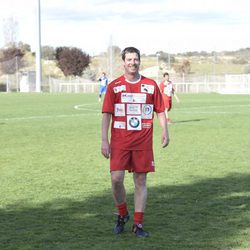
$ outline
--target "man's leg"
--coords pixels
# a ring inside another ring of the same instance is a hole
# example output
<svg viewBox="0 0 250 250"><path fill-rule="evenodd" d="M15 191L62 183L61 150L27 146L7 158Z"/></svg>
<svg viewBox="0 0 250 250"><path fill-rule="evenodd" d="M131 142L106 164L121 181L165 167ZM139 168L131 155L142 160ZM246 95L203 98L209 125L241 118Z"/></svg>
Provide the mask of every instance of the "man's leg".
<svg viewBox="0 0 250 250"><path fill-rule="evenodd" d="M114 229L114 233L119 234L123 232L125 223L129 220L129 217L127 209L126 200L126 193L124 185L124 181L125 171L112 171L111 173L112 191L115 203L117 209L119 214L118 216L117 223Z"/></svg>
<svg viewBox="0 0 250 250"><path fill-rule="evenodd" d="M112 171L111 173L112 191L115 203L117 205L121 204L126 202L126 193L124 185L124 181L125 171Z"/></svg>
<svg viewBox="0 0 250 250"><path fill-rule="evenodd" d="M135 211L138 212L144 212L146 204L147 196L147 191L146 180L147 174L145 173L134 173L134 179L135 191L134 195Z"/></svg>
<svg viewBox="0 0 250 250"><path fill-rule="evenodd" d="M169 117L168 112L169 111L166 107L165 111L166 119L167 124L171 124L171 121Z"/></svg>
<svg viewBox="0 0 250 250"><path fill-rule="evenodd" d="M147 237L150 235L142 229L142 225L143 221L145 206L146 208L147 195L147 191L146 180L147 174L145 173L134 173L134 183L135 187L134 200L134 208L135 206L134 215L134 219L133 232L139 237Z"/></svg>

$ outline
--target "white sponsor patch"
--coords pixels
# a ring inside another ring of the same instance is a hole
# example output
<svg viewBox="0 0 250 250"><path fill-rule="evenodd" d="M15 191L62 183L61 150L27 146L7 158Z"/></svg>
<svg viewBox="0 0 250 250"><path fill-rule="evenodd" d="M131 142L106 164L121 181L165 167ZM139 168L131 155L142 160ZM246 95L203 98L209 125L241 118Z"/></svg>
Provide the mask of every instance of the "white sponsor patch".
<svg viewBox="0 0 250 250"><path fill-rule="evenodd" d="M142 93L122 93L121 96L121 101L124 103L146 103L146 94Z"/></svg>
<svg viewBox="0 0 250 250"><path fill-rule="evenodd" d="M132 116L128 115L127 118L127 130L141 130L141 116Z"/></svg>
<svg viewBox="0 0 250 250"><path fill-rule="evenodd" d="M151 104L142 104L142 119L152 119L153 117L153 105Z"/></svg>
<svg viewBox="0 0 250 250"><path fill-rule="evenodd" d="M114 124L114 128L121 129L125 129L126 124L124 123L126 122L119 121L115 121Z"/></svg>
<svg viewBox="0 0 250 250"><path fill-rule="evenodd" d="M115 107L114 114L116 116L125 116L125 104L115 104L114 109Z"/></svg>
<svg viewBox="0 0 250 250"><path fill-rule="evenodd" d="M142 123L142 128L147 128L148 129L152 127L152 124L150 123Z"/></svg>
<svg viewBox="0 0 250 250"><path fill-rule="evenodd" d="M118 93L124 91L126 91L126 85L119 85L121 86L117 86L113 88L114 92L114 93Z"/></svg>
<svg viewBox="0 0 250 250"><path fill-rule="evenodd" d="M153 94L154 92L154 86L153 85L145 84L141 84L141 92L144 93Z"/></svg>
<svg viewBox="0 0 250 250"><path fill-rule="evenodd" d="M141 105L139 104L127 104L127 114L132 114L130 115L135 114L136 114L140 115L141 113Z"/></svg>
<svg viewBox="0 0 250 250"><path fill-rule="evenodd" d="M168 85L164 87L164 92L163 90L164 94L166 94L168 96L172 96L172 84L168 84Z"/></svg>

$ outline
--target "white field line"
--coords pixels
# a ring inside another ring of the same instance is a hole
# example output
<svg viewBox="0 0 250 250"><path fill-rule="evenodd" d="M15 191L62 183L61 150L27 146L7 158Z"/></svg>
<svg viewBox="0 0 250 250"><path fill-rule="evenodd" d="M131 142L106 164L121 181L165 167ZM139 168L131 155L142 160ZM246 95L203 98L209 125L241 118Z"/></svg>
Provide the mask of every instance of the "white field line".
<svg viewBox="0 0 250 250"><path fill-rule="evenodd" d="M86 114L82 113L84 114L79 114L63 115L53 115L37 116L20 117L4 118L0 118L0 121L12 121L29 120L34 120L45 119L62 118L79 117L83 116L90 115L89 113L87 114ZM101 115L101 113L96 113L98 112L91 114L92 115Z"/></svg>
<svg viewBox="0 0 250 250"><path fill-rule="evenodd" d="M91 115L89 114L83 113L81 114L74 114L64 115L66 114L58 115L52 115L36 116L18 117L4 118L0 118L0 121L10 121L31 120L48 119L59 118L76 117L88 115ZM84 106L90 106L97 103L88 103L86 104L76 105L75 104L74 109L81 110L85 110L94 111L92 114L98 115L102 113L100 112L102 111L98 112L99 110L87 108L84 108Z"/></svg>
<svg viewBox="0 0 250 250"><path fill-rule="evenodd" d="M79 104L74 106L74 109L79 110L85 110L94 111L98 111L96 109L86 108L86 106L91 106L99 103L88 103L86 104Z"/></svg>
<svg viewBox="0 0 250 250"><path fill-rule="evenodd" d="M52 115L34 116L20 117L0 118L0 121L11 121L30 120L49 119L58 118L62 118L79 117L87 115L101 115L101 110L94 109L88 108L85 106L90 106L97 103L90 103L86 104L74 105L74 109L85 111L94 111L91 113L73 114L65 115L67 114L57 115ZM191 111L197 109L197 110L201 109L216 108L223 108L244 107L250 107L250 103L249 105L227 105L200 107L195 107L179 108L175 108L174 111L177 112L192 114L196 113L207 114L241 114L246 112L239 112L227 111L229 112L221 111Z"/></svg>

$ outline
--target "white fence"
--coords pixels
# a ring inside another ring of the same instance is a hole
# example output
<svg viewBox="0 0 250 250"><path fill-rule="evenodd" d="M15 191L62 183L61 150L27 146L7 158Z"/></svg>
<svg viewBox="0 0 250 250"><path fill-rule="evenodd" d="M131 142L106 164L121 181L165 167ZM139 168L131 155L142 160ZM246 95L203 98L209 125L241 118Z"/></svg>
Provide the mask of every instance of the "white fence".
<svg viewBox="0 0 250 250"><path fill-rule="evenodd" d="M56 92L71 93L93 93L98 92L99 88L99 82L83 82L85 83L77 82L74 83L70 82L52 82L54 83L50 83L49 91L52 93Z"/></svg>
<svg viewBox="0 0 250 250"><path fill-rule="evenodd" d="M213 75L191 76L173 77L172 80L174 84L177 93L210 93L212 92L226 94L250 94L250 74L240 74L238 75ZM62 81L55 79L50 79L49 86L49 91L52 92L78 93L97 93L99 90L99 82L90 82L83 79L72 80L66 81Z"/></svg>
<svg viewBox="0 0 250 250"><path fill-rule="evenodd" d="M210 93L212 92L226 94L250 94L250 74L243 74L235 75L212 75L194 76L190 75L179 77L181 76L172 76L171 79L173 82L177 93ZM98 93L99 89L99 82L92 82L88 80L80 78L76 79L67 80L62 80L51 78L43 81L43 91L45 92L56 93L60 92L67 93ZM8 77L7 81L7 85L6 91L19 91L23 92L22 86L22 82L17 81L15 75L13 75L13 80L11 81L12 78ZM35 80L27 81L26 85L29 84L29 86L25 90L29 92L33 92L35 88ZM22 77L18 77L19 81L23 78Z"/></svg>
<svg viewBox="0 0 250 250"><path fill-rule="evenodd" d="M212 92L224 94L250 94L250 74L240 74L238 75L230 75L204 76L185 77L179 78L174 79L173 82L175 86L176 92L183 93L210 93Z"/></svg>

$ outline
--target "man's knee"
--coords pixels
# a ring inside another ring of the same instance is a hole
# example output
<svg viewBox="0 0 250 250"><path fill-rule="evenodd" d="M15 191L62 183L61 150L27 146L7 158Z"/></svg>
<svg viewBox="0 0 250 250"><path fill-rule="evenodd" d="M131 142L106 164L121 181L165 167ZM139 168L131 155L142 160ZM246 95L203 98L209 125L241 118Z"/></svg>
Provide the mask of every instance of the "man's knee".
<svg viewBox="0 0 250 250"><path fill-rule="evenodd" d="M146 175L144 174L140 174L136 176L135 181L135 187L138 188L142 188L146 187Z"/></svg>
<svg viewBox="0 0 250 250"><path fill-rule="evenodd" d="M114 171L116 172L112 172L111 175L112 185L114 186L118 186L123 185L124 175L123 173L118 172Z"/></svg>

